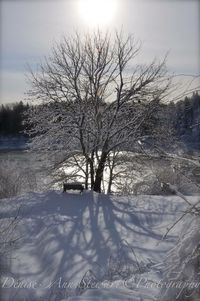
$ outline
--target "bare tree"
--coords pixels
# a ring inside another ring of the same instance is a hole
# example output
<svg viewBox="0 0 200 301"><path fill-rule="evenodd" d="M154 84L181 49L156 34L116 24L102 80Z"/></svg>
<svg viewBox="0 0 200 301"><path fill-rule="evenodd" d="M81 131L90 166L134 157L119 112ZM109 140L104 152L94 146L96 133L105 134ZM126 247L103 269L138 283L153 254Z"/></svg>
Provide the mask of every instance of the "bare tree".
<svg viewBox="0 0 200 301"><path fill-rule="evenodd" d="M167 73L164 60L160 62L154 60L148 65L138 65L134 62L141 49L140 44L131 36L125 37L121 32L111 36L98 31L81 37L77 33L74 37L64 38L62 42L53 48L52 56L41 65L38 73L31 72L30 78L32 87L28 94L33 99L40 105L30 108L28 120L32 125L28 132L33 138L33 145L36 149L53 151L54 157L58 159L57 163L63 163L72 159L76 161L76 165L85 176L86 187L90 183L92 189L97 192L101 192L101 188L104 171L107 162L111 168L110 154L133 144L144 135L142 126L149 121L159 102L168 94L170 79L166 77ZM83 156L86 163L82 166L76 158L77 154ZM112 182L108 185L110 192Z"/></svg>

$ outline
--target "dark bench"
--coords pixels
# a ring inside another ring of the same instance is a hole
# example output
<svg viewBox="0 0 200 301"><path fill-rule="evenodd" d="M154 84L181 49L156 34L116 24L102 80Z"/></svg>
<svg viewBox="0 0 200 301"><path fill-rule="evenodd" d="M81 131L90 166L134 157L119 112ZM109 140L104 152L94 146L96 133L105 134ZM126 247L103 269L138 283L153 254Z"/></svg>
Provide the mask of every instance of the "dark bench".
<svg viewBox="0 0 200 301"><path fill-rule="evenodd" d="M68 190L79 190L81 194L83 192L84 188L82 184L80 183L63 183L63 193L67 191Z"/></svg>

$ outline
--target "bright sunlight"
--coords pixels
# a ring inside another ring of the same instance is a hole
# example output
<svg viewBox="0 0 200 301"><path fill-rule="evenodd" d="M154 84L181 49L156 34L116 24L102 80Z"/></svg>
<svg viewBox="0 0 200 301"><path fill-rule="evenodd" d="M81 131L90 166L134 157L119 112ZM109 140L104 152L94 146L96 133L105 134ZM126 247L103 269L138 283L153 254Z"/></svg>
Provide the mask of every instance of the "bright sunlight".
<svg viewBox="0 0 200 301"><path fill-rule="evenodd" d="M118 0L79 0L78 3L78 7L81 18L90 26L102 26L111 24L112 21L116 14L118 7Z"/></svg>

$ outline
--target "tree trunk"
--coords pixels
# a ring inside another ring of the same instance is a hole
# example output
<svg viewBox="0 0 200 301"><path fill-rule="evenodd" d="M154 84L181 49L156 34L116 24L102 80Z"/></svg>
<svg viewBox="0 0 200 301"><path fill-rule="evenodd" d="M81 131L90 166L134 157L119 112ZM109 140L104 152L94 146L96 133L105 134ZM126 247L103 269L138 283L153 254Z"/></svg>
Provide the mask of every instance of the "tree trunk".
<svg viewBox="0 0 200 301"><path fill-rule="evenodd" d="M95 183L94 181L94 186L93 190L96 192L101 193L101 187L103 172L102 168L98 168L96 172Z"/></svg>
<svg viewBox="0 0 200 301"><path fill-rule="evenodd" d="M111 188L113 180L113 167L110 168L110 173L108 186L107 193L111 193Z"/></svg>
<svg viewBox="0 0 200 301"><path fill-rule="evenodd" d="M108 156L108 165L110 173L109 175L109 179L107 192L108 194L111 193L111 189L113 182L113 175L114 169L116 165L117 152L113 151L113 153L112 154Z"/></svg>
<svg viewBox="0 0 200 301"><path fill-rule="evenodd" d="M85 179L85 189L88 190L88 185L89 171L89 167L88 160L86 160L86 166Z"/></svg>
<svg viewBox="0 0 200 301"><path fill-rule="evenodd" d="M106 159L107 157L107 153L102 153L96 173L95 179L94 186L93 190L96 192L101 193L101 186L103 175L104 170L105 166Z"/></svg>
<svg viewBox="0 0 200 301"><path fill-rule="evenodd" d="M90 164L90 170L91 184L91 189L95 188L94 187L94 165L91 159Z"/></svg>

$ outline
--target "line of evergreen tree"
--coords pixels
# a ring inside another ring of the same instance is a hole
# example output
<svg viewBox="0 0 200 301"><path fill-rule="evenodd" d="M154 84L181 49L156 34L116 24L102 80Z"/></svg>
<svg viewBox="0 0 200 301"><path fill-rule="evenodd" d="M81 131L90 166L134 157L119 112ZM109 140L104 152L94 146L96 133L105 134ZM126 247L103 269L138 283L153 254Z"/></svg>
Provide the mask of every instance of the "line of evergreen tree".
<svg viewBox="0 0 200 301"><path fill-rule="evenodd" d="M198 92L194 92L193 95L175 103L172 102L167 105L160 104L161 108L163 107L165 117L171 125L171 127L175 130L177 138L187 143L196 143L200 145L200 96ZM25 112L30 108L29 104L24 104L21 100L20 102L10 105L9 104L0 106L0 135L18 135L23 134L24 128L24 124ZM159 115L159 113L156 117L156 119L163 118L163 114Z"/></svg>
<svg viewBox="0 0 200 301"><path fill-rule="evenodd" d="M180 137L183 141L191 143L200 143L200 95L196 91L191 97L187 97L182 101L180 101L175 104L176 112L175 129L176 127L178 137Z"/></svg>
<svg viewBox="0 0 200 301"><path fill-rule="evenodd" d="M14 135L18 135L23 134L24 127L23 122L24 118L24 114L29 108L29 104L24 104L21 100L20 102L10 105L11 104L1 105L0 108L0 134L1 136Z"/></svg>

